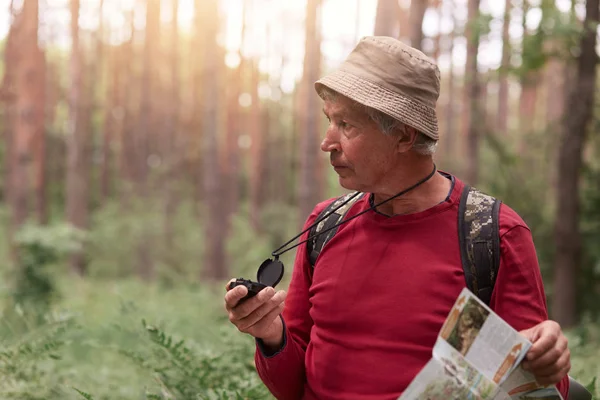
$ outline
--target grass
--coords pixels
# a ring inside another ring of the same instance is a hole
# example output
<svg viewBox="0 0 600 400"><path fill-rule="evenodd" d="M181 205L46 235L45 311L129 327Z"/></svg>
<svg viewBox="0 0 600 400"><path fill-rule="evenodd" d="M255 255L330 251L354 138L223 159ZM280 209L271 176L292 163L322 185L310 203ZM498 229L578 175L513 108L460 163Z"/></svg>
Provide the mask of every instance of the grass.
<svg viewBox="0 0 600 400"><path fill-rule="evenodd" d="M60 298L46 322L30 321L20 309L5 310L0 329L3 350L0 354L0 398L23 399L112 399L269 399L269 395L257 376L253 364L254 343L251 337L239 333L228 321L222 309L223 285L214 288L192 285L184 285L168 288L132 280L113 281L68 279L59 281ZM600 375L600 328L588 321L577 329L569 332L572 355L572 375L586 385Z"/></svg>

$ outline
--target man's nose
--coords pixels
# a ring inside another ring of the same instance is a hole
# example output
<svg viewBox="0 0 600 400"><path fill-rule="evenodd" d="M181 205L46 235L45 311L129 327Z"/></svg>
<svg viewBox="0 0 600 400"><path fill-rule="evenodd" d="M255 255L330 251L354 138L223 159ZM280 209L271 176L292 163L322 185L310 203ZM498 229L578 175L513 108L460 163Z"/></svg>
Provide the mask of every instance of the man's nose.
<svg viewBox="0 0 600 400"><path fill-rule="evenodd" d="M337 139L333 128L330 126L327 130L325 137L321 143L321 150L324 152L332 152L338 150L340 150L339 145L339 140Z"/></svg>

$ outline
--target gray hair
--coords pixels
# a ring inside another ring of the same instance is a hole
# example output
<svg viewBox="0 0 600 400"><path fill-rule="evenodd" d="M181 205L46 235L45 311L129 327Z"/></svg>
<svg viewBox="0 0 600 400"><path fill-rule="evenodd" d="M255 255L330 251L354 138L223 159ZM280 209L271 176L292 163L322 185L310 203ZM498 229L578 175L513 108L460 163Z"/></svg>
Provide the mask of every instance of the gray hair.
<svg viewBox="0 0 600 400"><path fill-rule="evenodd" d="M401 135L406 135L406 124L382 112L371 107L366 106L350 99L353 104L353 108L358 109L366 113L378 126L381 131L386 135L393 135L397 131L401 130ZM437 147L437 140L433 139L417 130L417 137L413 145L413 149L417 154L424 155L433 155ZM324 100L334 102L338 100L339 93L322 85L319 92L320 97Z"/></svg>

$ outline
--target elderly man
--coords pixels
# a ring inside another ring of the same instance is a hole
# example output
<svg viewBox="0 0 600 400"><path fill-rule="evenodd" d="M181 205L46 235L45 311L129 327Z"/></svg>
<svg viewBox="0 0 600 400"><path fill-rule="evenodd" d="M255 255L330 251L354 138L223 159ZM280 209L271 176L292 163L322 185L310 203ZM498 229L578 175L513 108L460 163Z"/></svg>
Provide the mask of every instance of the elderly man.
<svg viewBox="0 0 600 400"><path fill-rule="evenodd" d="M316 83L316 91L324 101L323 112L330 123L320 148L328 153L342 187L367 194L352 205L345 218L351 220L341 226L311 266L305 245L299 247L288 292L266 288L250 299L240 302L247 292L246 287L236 287L225 294L225 302L230 320L239 330L255 337L257 345L255 361L260 377L277 399L396 399L431 357L431 351L444 320L465 283L465 276L461 264L457 228L458 206L464 183L457 177L437 171L432 156L439 138L435 108L439 93L439 71L436 65L422 53L389 37L367 37L360 42L339 69ZM533 342L524 364L542 384L557 384L563 395L567 395L570 363L567 341L557 324L548 320L543 286L530 230L516 212L502 203L499 214L500 266L489 305L496 313ZM307 229L332 200L317 205L305 223Z"/></svg>

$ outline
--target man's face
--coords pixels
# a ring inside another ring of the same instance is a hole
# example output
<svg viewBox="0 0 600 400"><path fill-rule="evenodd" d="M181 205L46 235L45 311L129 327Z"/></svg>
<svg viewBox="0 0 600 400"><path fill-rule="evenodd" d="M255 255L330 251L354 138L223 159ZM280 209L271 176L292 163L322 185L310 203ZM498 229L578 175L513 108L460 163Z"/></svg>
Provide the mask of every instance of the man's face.
<svg viewBox="0 0 600 400"><path fill-rule="evenodd" d="M397 160L397 148L398 138L391 135L386 135L380 131L378 125L363 111L352 107L352 101L345 97L340 96L334 101L326 100L323 110L330 123L321 146L322 150L330 153L330 161L339 177L340 185L347 189L368 192L386 191L386 174L395 167Z"/></svg>

